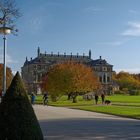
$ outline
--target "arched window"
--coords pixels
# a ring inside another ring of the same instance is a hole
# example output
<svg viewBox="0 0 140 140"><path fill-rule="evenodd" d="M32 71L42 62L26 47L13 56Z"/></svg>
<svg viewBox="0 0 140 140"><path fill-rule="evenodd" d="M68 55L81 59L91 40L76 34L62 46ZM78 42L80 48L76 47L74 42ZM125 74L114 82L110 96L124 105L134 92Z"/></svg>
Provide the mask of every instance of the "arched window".
<svg viewBox="0 0 140 140"><path fill-rule="evenodd" d="M102 76L100 76L99 79L100 82L102 82Z"/></svg>
<svg viewBox="0 0 140 140"><path fill-rule="evenodd" d="M110 77L108 75L107 80L107 82L110 82Z"/></svg>
<svg viewBox="0 0 140 140"><path fill-rule="evenodd" d="M106 81L106 75L104 73L103 80L104 84Z"/></svg>

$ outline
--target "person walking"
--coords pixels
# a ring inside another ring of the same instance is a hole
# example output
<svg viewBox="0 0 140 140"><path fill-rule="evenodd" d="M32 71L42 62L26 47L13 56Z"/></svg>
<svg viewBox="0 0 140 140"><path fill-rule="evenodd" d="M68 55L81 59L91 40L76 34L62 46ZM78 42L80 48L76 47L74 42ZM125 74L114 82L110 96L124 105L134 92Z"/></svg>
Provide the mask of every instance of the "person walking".
<svg viewBox="0 0 140 140"><path fill-rule="evenodd" d="M31 96L31 104L34 105L36 96L35 95L32 91Z"/></svg>
<svg viewBox="0 0 140 140"><path fill-rule="evenodd" d="M98 102L98 94L96 92L95 97L95 103L97 106Z"/></svg>
<svg viewBox="0 0 140 140"><path fill-rule="evenodd" d="M102 104L104 104L105 100L105 94L103 93L101 94Z"/></svg>

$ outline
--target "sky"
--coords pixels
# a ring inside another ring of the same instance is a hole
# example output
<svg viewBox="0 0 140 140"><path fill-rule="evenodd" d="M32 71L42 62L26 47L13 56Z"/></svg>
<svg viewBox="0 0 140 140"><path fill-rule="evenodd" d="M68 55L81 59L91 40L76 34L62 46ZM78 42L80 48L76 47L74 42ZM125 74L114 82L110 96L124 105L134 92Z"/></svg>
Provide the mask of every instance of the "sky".
<svg viewBox="0 0 140 140"><path fill-rule="evenodd" d="M118 72L123 70L128 72L135 73L140 73L140 0L21 0L15 0L19 9L22 14L22 16L17 20L16 24L19 31L17 36L11 35L13 34L8 35L7 43L7 65L11 68L13 72L20 71L25 61L26 57L30 60L31 57L34 58L37 56L37 49L39 45L42 53L46 52L51 54L51 52L56 53L65 54L63 53L70 54L71 52L76 55L78 53L88 55L90 48L92 52L92 59L98 59L100 55L102 58L107 60L107 62L113 65L114 71ZM2 62L3 54L3 38L1 34L0 39L0 62Z"/></svg>

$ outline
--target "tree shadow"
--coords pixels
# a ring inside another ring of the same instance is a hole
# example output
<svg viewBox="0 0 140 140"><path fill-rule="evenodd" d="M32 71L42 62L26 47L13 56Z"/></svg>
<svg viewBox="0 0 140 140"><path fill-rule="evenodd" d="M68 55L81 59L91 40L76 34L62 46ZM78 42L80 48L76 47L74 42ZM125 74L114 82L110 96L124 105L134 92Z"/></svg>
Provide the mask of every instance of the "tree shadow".
<svg viewBox="0 0 140 140"><path fill-rule="evenodd" d="M139 140L140 138L140 121L136 120L119 120L99 119L66 119L62 120L58 119L60 120L46 120L40 121L40 123L44 136L45 140L132 140L136 139Z"/></svg>

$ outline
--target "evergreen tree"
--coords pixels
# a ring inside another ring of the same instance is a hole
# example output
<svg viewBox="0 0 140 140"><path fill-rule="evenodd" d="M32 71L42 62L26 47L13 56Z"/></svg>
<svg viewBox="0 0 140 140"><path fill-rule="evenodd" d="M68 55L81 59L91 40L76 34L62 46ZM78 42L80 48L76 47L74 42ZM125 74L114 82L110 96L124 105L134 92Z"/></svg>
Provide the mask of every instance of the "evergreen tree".
<svg viewBox="0 0 140 140"><path fill-rule="evenodd" d="M11 84L3 98L1 103L0 106L0 139L5 140L43 140L43 137L42 132L37 119L35 115L34 111L30 103L27 95L22 81L18 72L17 73L13 79Z"/></svg>

